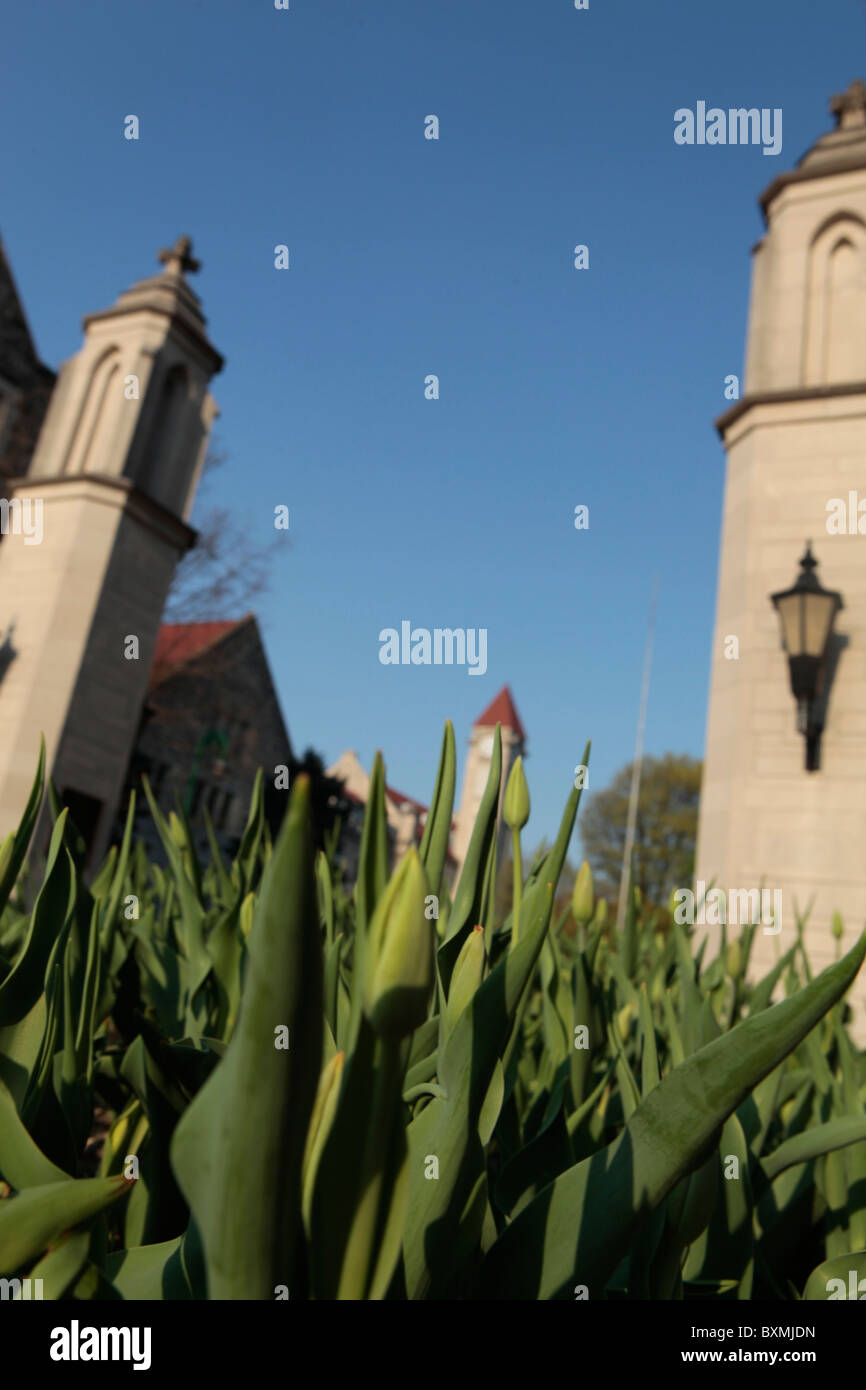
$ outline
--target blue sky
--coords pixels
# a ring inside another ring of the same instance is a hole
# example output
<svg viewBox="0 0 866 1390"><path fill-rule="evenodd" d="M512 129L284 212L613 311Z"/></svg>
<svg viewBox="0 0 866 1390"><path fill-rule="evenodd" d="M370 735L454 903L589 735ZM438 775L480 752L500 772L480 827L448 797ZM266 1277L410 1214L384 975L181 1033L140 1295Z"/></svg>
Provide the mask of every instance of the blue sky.
<svg viewBox="0 0 866 1390"><path fill-rule="evenodd" d="M0 225L40 354L54 366L79 348L81 318L155 270L155 250L188 232L205 266L194 282L226 367L212 385L222 411L216 434L229 457L207 493L255 540L270 544L274 505L289 505L292 526L259 614L290 734L297 751L311 744L329 760L351 746L367 765L381 746L392 784L424 801L430 797L444 718L454 721L461 761L471 722L506 681L529 733L530 845L553 833L586 739L591 737L590 792L632 758L652 573L660 574L656 646L645 749L702 754L725 456L711 422L725 407L724 376L741 372L752 245L763 230L756 196L832 124L826 100L866 70L866 4L861 0L731 0L724 6L596 0L579 13L569 0L369 0L293 0L285 13L268 0L47 0L6 8L0 110L4 199ZM674 110L697 104L783 108L783 147L775 159L755 147L676 146ZM378 632L406 618L418 627L486 627L489 669L380 665ZM291 270L274 270L275 244L290 246ZM127 113L141 118L139 142L122 138ZM589 245L590 269L574 270L572 248ZM426 374L440 376L440 400L424 400ZM424 116L439 116L440 140L424 140ZM590 506L589 530L573 529L576 505Z"/></svg>

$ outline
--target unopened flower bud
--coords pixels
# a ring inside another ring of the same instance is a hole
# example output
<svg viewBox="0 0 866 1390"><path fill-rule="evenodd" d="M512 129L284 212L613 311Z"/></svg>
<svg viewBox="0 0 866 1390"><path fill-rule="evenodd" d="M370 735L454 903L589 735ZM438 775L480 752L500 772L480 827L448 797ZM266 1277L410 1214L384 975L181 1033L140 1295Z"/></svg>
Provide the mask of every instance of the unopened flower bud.
<svg viewBox="0 0 866 1390"><path fill-rule="evenodd" d="M739 940L735 940L728 944L726 951L726 960L728 972L732 978L736 979L742 974L743 968L743 961L742 952Z"/></svg>
<svg viewBox="0 0 866 1390"><path fill-rule="evenodd" d="M503 818L508 828L520 830L526 825L530 814L530 802L528 786L522 764L522 757L518 756L511 770L506 787L503 803Z"/></svg>
<svg viewBox="0 0 866 1390"><path fill-rule="evenodd" d="M585 925L593 918L594 904L594 895L592 874L588 861L583 861L575 881L572 896L572 911L576 922L581 925Z"/></svg>
<svg viewBox="0 0 866 1390"><path fill-rule="evenodd" d="M446 1027L449 1032L473 997L482 981L485 962L485 952L484 931L482 925L476 925L466 939L457 958L452 974L445 1012Z"/></svg>
<svg viewBox="0 0 866 1390"><path fill-rule="evenodd" d="M411 1034L426 1018L434 977L435 922L426 917L425 908L428 886L423 866L414 846L398 866L373 914L366 945L364 1011L377 1035L398 1038Z"/></svg>

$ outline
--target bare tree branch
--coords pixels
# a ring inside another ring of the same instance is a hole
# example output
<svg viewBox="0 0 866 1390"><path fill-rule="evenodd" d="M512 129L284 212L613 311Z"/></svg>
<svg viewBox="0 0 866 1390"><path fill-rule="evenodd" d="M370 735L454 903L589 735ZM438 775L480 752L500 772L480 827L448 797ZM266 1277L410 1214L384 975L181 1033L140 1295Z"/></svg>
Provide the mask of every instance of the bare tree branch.
<svg viewBox="0 0 866 1390"><path fill-rule="evenodd" d="M252 527L245 524L234 510L209 506L198 523L198 543L179 561L168 596L164 617L168 623L208 621L241 616L252 609L255 601L269 590L272 570L272 554L277 545L285 545L285 539L276 538L266 547L251 542ZM220 442L212 442L209 446L202 473L202 492L206 490L214 472L226 462L228 454Z"/></svg>

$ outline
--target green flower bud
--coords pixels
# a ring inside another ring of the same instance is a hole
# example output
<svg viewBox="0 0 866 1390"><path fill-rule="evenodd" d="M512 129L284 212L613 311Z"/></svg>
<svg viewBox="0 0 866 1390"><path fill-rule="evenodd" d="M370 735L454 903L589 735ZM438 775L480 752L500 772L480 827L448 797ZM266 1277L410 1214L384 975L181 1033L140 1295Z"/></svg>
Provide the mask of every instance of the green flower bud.
<svg viewBox="0 0 866 1390"><path fill-rule="evenodd" d="M186 848L186 837L183 825L174 811L169 811L168 826L171 838L175 845L179 848Z"/></svg>
<svg viewBox="0 0 866 1390"><path fill-rule="evenodd" d="M511 770L506 787L503 804L503 819L509 828L520 830L526 825L530 814L530 801L528 787L522 765L522 757L518 756Z"/></svg>
<svg viewBox="0 0 866 1390"><path fill-rule="evenodd" d="M572 899L572 911L576 922L581 925L585 925L592 919L594 910L594 895L592 874L588 861L583 861L574 884Z"/></svg>
<svg viewBox="0 0 866 1390"><path fill-rule="evenodd" d="M618 1012L617 1017L617 1024L620 1035L623 1040L627 1040L635 1013L634 1005L632 1001L628 1001Z"/></svg>
<svg viewBox="0 0 866 1390"><path fill-rule="evenodd" d="M450 1032L479 987L483 977L485 962L485 950L484 931L482 925L476 925L465 941L457 958L452 975L445 1012L446 1031Z"/></svg>
<svg viewBox="0 0 866 1390"><path fill-rule="evenodd" d="M594 925L602 929L606 926L608 911L608 905L607 900L602 898L596 904L594 919Z"/></svg>
<svg viewBox="0 0 866 1390"><path fill-rule="evenodd" d="M365 971L364 1012L378 1036L396 1038L410 1034L425 1020L434 979L435 922L425 917L425 901L428 891L426 876L417 851L413 846L398 866L373 914L365 947Z"/></svg>
<svg viewBox="0 0 866 1390"><path fill-rule="evenodd" d="M739 940L734 940L726 947L726 961L728 973L735 979L739 977L743 971L743 958Z"/></svg>
<svg viewBox="0 0 866 1390"><path fill-rule="evenodd" d="M833 915L831 929L833 937L839 942L844 934L844 927L843 920L839 912L835 911Z"/></svg>

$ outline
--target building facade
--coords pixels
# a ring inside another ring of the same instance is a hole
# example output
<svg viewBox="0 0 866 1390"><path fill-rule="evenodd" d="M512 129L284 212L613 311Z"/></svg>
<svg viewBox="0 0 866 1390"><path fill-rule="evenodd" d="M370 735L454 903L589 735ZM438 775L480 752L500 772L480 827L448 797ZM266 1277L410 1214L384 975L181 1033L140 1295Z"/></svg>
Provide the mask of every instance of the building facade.
<svg viewBox="0 0 866 1390"><path fill-rule="evenodd" d="M204 862L210 857L206 817L209 817L216 842L228 860L233 858L241 838L258 769L262 768L265 811L271 824L277 824L284 810L295 761L255 616L250 614L238 621L163 624L159 629L153 666L114 831L116 839L122 832L130 792L137 793L134 835L144 843L151 859L162 861L163 853L141 784L146 775L156 803L166 818L179 804L189 822L194 841Z"/></svg>
<svg viewBox="0 0 866 1390"><path fill-rule="evenodd" d="M814 970L835 958L831 919L837 909L844 920L843 950L849 948L866 923L866 517L861 531L829 524L840 500L857 507L854 493L866 500L866 87L857 81L830 102L837 128L819 138L794 169L775 178L760 199L767 229L754 249L743 396L717 422L727 459L706 746L696 862L696 879L729 893L761 888L780 895L779 921L762 923L755 940L754 965L761 974L796 940L795 914L809 912L805 941ZM824 586L841 592L844 602L829 655L823 700L826 710L818 767L808 772L779 626L769 595L790 588L808 539ZM866 1041L866 975L862 972L852 991L857 1035Z"/></svg>
<svg viewBox="0 0 866 1390"><path fill-rule="evenodd" d="M14 477L23 475L29 466L55 383L55 373L39 360L3 245L0 240L0 499L8 499L8 483Z"/></svg>
<svg viewBox="0 0 866 1390"><path fill-rule="evenodd" d="M499 796L498 854L500 863L506 848L507 828L501 818L502 799L510 772L518 756L525 753L526 737L509 688L504 686L474 723L471 731L459 805L452 822L451 837L445 867L446 884L450 891L458 881L490 770L497 722L501 725L502 753L502 771ZM356 875L364 813L369 793L369 777L354 751L348 750L327 771L327 775L343 780L345 794L353 806L342 826L339 849L342 868L347 881L352 882ZM386 791L386 812L392 864L397 863L411 845L420 843L429 807L387 786Z"/></svg>
<svg viewBox="0 0 866 1390"><path fill-rule="evenodd" d="M165 600L177 560L196 539L188 521L216 407L207 384L224 363L208 338L200 303L185 277L198 268L185 237L161 254L162 272L131 287L109 308L84 318L84 346L62 366L39 430L40 384L49 384L34 359L29 381L7 396L15 415L10 463L17 475L5 478L0 551L0 641L4 647L0 691L0 838L17 826L36 770L40 735L45 735L48 772L89 842L94 861L101 860L111 836L147 690ZM6 276L5 300L12 317L1 326L6 341L17 335L19 364L27 358L26 341L14 320L21 303L10 298ZM36 832L37 847L45 841L48 807ZM31 459L26 459L26 443L36 438Z"/></svg>

